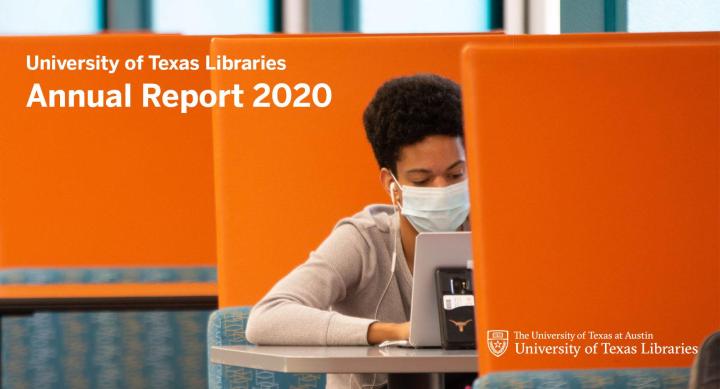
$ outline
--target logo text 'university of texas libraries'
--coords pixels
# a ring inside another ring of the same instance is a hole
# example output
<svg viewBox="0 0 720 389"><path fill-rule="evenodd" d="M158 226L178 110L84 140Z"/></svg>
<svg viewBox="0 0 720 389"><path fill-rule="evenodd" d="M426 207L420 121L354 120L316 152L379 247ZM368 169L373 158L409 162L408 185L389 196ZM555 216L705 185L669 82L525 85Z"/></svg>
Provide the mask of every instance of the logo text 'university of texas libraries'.
<svg viewBox="0 0 720 389"><path fill-rule="evenodd" d="M509 344L509 334L507 330L487 330L487 343L489 351L496 357L500 357L507 349Z"/></svg>

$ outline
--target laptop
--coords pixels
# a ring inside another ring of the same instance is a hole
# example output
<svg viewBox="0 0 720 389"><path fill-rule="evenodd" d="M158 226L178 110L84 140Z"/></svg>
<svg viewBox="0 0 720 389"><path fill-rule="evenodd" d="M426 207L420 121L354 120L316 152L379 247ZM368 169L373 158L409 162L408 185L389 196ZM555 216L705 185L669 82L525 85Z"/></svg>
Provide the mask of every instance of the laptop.
<svg viewBox="0 0 720 389"><path fill-rule="evenodd" d="M405 347L422 348L441 347L441 334L435 284L435 269L442 267L459 267L466 268L472 263L471 238L471 232L432 232L428 233L420 233L416 238L410 320L410 335L408 341L393 341L382 343L380 347L395 345Z"/></svg>

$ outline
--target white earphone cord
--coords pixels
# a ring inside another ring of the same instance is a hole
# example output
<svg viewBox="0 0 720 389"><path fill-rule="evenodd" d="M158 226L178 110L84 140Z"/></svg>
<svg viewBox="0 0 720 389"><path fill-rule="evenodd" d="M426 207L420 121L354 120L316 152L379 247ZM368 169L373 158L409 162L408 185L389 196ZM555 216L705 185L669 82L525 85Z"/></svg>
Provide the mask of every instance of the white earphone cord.
<svg viewBox="0 0 720 389"><path fill-rule="evenodd" d="M390 277L377 304L374 314L373 318L377 321L377 317L381 303L385 296L394 277L394 273L396 265L397 251L397 229L394 229L393 234L393 250L391 264L391 272Z"/></svg>

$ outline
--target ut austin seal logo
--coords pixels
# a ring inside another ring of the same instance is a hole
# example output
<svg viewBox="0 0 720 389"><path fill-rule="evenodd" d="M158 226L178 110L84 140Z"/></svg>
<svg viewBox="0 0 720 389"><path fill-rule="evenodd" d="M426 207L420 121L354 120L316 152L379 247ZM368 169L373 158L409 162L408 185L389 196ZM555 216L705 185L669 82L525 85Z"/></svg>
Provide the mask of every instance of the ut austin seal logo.
<svg viewBox="0 0 720 389"><path fill-rule="evenodd" d="M487 343L489 351L496 357L499 357L504 354L508 347L509 341L508 330L487 330Z"/></svg>

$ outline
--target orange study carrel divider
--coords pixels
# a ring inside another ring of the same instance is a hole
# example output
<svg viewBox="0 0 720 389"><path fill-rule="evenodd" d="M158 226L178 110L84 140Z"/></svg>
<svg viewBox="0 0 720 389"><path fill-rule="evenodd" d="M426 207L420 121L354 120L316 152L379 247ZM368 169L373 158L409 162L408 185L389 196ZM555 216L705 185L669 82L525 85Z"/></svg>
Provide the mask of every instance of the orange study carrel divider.
<svg viewBox="0 0 720 389"><path fill-rule="evenodd" d="M463 87L474 234L475 282L479 369L481 374L513 370L571 368L646 367L689 367L695 354L687 348L699 345L705 335L720 329L719 172L720 122L720 33L687 33L683 34L614 34L603 36L499 37L468 46L463 55ZM569 344L584 347L579 356L529 354L524 346L561 346ZM585 333L586 339L538 339L538 333L571 334ZM504 330L496 344L488 345L488 330ZM601 334L612 334L613 339L603 339Z"/></svg>
<svg viewBox="0 0 720 389"><path fill-rule="evenodd" d="M1 38L0 73L4 75L3 92L0 96L0 110L3 120L0 130L0 267L211 265L215 265L215 232L212 172L211 113L209 109L196 109L181 115L176 108L142 108L142 83L157 83L164 89L209 89L209 73L205 71L151 71L148 55L156 54L168 58L204 58L209 49L210 37L167 35L101 35L90 36L18 37ZM25 108L32 87L37 81L47 93L52 89L123 89L124 83L131 83L132 91L132 108ZM94 58L97 54L120 60L146 55L143 71L118 70L114 75L101 71L31 71L26 68L26 55L65 59Z"/></svg>
<svg viewBox="0 0 720 389"><path fill-rule="evenodd" d="M212 72L213 89L232 89L233 84L239 84L246 92L243 108L216 108L213 119L218 237L218 280L221 307L254 304L284 275L307 259L309 254L329 233L340 218L354 214L370 203L388 203L379 179L379 170L367 141L362 123L362 114L378 87L391 78L423 72L433 72L458 81L460 76L459 57L463 44L481 39L483 35L401 36L338 37L307 37L276 39L215 38L212 43L211 54L239 58L285 59L287 69L282 71ZM316 84L325 83L332 89L332 101L327 108L259 108L251 106L257 94L252 87L261 81L270 85L286 82L291 88L298 83Z"/></svg>

